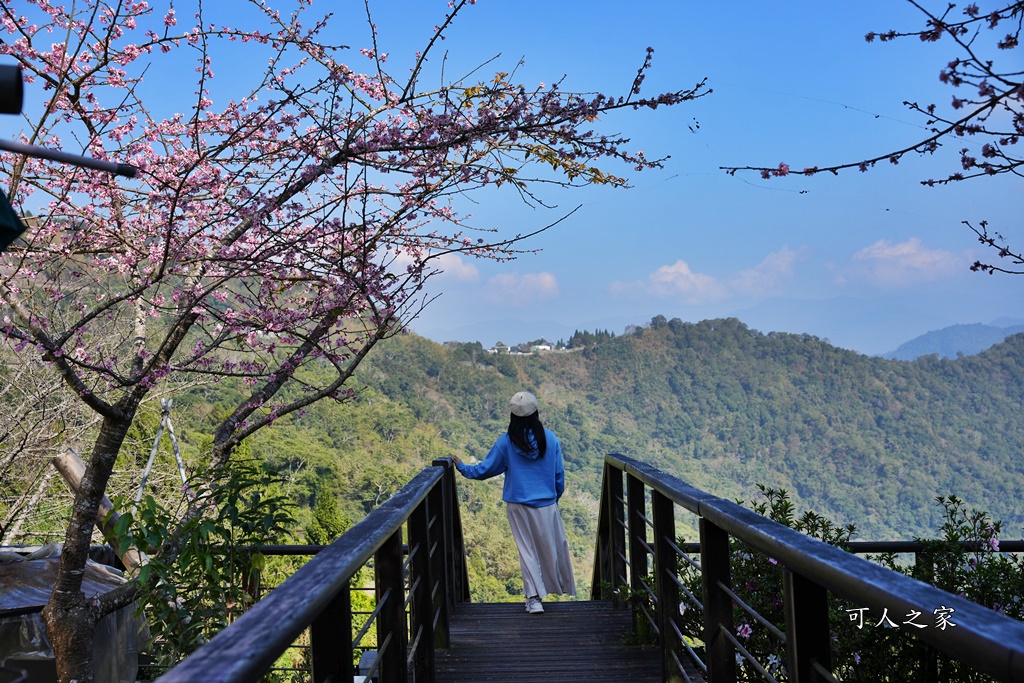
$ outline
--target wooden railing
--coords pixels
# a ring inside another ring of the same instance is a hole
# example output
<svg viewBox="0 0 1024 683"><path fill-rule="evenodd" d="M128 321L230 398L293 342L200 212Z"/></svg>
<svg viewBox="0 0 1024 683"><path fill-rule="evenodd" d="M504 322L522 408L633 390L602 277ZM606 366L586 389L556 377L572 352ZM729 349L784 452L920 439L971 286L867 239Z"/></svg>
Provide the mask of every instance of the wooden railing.
<svg viewBox="0 0 1024 683"><path fill-rule="evenodd" d="M792 682L833 681L828 596L832 595L859 607L902 614L941 604L957 613L956 629L927 628L913 634L924 644L1000 681L1024 681L1024 624L805 535L734 503L711 495L649 465L624 456L605 457L592 598L622 602L623 593L650 597L635 614L658 638L665 681L689 681L695 668L708 683L733 683L737 678L737 655L773 682L775 678L747 651L735 634L734 607L776 635L786 655L787 679ZM311 681L352 681L358 652L368 649L360 642L371 627L377 630L372 667L357 673L383 683L434 681L434 648L449 645L448 617L456 604L470 600L462 533L451 461L442 458L418 474L404 488L307 563L220 634L158 680L165 682L198 681L247 683L257 681L304 631L310 630ZM782 568L785 623L781 629L754 612L732 585L733 541L773 559ZM350 592L364 587L351 585L360 568L373 565L375 606L364 627L354 637ZM689 512L699 521L700 544L678 544L675 533L677 516ZM925 548L913 542L851 543L858 552L918 552ZM698 633L685 633L680 607L685 603L701 610L703 623ZM683 568L699 572L701 588L694 589L679 577ZM1001 550L1024 551L1024 542L1001 541Z"/></svg>
<svg viewBox="0 0 1024 683"><path fill-rule="evenodd" d="M442 459L420 472L401 490L312 559L212 640L157 680L163 683L205 682L214 683L252 683L273 667L276 660L307 628L310 632L310 659L313 683L352 681L361 639L370 627L377 630L376 656L370 670L359 673L384 683L414 681L418 683L433 681L435 648L448 646L448 615L455 604L469 599L462 530L450 460ZM350 591L352 579L369 562L374 566L376 606L364 628L353 638Z"/></svg>
<svg viewBox="0 0 1024 683"><path fill-rule="evenodd" d="M709 683L733 683L737 677L738 656L770 680L776 680L746 650L734 633L734 604L745 611L751 620L764 622L732 588L730 539L772 558L783 570L784 630L766 622L762 624L776 634L785 651L789 682L836 681L832 673L828 596L834 594L860 608L906 614L930 606L946 606L957 614L956 628L915 630L914 636L926 644L999 681L1024 681L1024 624L808 536L730 501L709 494L646 464L622 455L606 456L593 580L593 598L620 600L623 593L648 596L650 607L634 617L646 620L660 643L665 681L689 681L683 661L689 659ZM699 562L676 543L675 522L680 508L696 515L699 521ZM680 605L692 605L703 611L703 630L698 634L683 633ZM701 573L701 589L697 595L678 577L684 561ZM860 543L862 552L889 552L917 550L913 545ZM1012 550L1011 543L1003 542L1000 549ZM690 643L702 641L701 653Z"/></svg>

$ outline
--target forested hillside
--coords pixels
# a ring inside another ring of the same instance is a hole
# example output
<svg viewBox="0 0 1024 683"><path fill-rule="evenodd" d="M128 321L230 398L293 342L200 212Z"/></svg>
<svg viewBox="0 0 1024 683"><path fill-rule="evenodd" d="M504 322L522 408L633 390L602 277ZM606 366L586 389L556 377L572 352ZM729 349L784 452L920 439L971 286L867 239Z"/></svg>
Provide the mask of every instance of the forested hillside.
<svg viewBox="0 0 1024 683"><path fill-rule="evenodd" d="M532 356L490 355L475 343L448 348L410 334L388 342L368 358L358 379L367 388L355 409L323 405L293 424L272 430L251 446L294 475L305 492L325 476L350 503L350 515L360 514L431 458L453 453L481 459L507 422L507 397L520 388L534 391L541 400L542 418L563 440L570 491L561 505L581 571L588 580L603 455L616 451L649 461L699 487L726 498L752 498L759 483L789 489L799 509L812 509L842 524L855 523L861 539L882 540L934 535L941 517L934 497L953 493L1005 522L1008 536L1018 536L1024 516L1018 503L1024 490L1024 424L1024 334L1013 337L977 356L953 360L926 357L913 362L889 361L839 349L812 336L758 332L733 319L688 324L659 318L632 335L592 337L592 347ZM514 547L507 535L498 482L460 482L477 591L494 596L516 591Z"/></svg>
<svg viewBox="0 0 1024 683"><path fill-rule="evenodd" d="M536 355L491 355L474 343L451 348L408 333L379 345L361 367L356 386L363 387L355 404L316 403L305 414L258 433L244 445L285 475L288 495L299 504L299 524L308 524L316 495L336 495L348 520L359 519L432 459L452 454L481 459L507 424L507 397L524 388L540 398L542 419L563 441L569 489L561 504L582 587L589 585L603 456L614 451L646 460L717 496L751 500L758 484L789 489L798 510L811 509L841 524L856 524L860 540L889 540L935 535L941 516L934 497L952 494L1006 522L1005 537L1020 537L1024 513L1019 504L1024 492L1024 335L1016 335L976 356L947 361L931 355L909 363L869 357L835 347L812 336L756 332L733 318L690 324L658 317L645 327L624 336L579 334L572 341L590 346ZM519 595L518 564L500 500L500 483L459 481L474 593L479 600ZM174 419L187 461L195 466L208 446L209 430L237 400L242 387L223 382L176 394ZM139 445L124 454L122 472L139 471L158 420L151 411L137 427Z"/></svg>

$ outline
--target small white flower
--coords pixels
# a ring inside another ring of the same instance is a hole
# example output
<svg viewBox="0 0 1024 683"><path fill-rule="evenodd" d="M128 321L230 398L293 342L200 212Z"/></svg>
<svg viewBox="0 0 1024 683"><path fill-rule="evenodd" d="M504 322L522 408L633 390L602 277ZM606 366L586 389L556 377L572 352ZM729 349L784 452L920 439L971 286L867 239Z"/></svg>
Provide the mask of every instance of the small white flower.
<svg viewBox="0 0 1024 683"><path fill-rule="evenodd" d="M682 617L685 613L687 609L685 602L680 602L679 607L679 613Z"/></svg>

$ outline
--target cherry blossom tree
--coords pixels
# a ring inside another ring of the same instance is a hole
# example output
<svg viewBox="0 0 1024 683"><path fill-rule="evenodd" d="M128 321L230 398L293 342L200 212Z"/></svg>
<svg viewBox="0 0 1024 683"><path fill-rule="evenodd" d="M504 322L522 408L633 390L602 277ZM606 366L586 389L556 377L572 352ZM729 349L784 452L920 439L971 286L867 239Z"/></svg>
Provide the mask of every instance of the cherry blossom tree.
<svg viewBox="0 0 1024 683"><path fill-rule="evenodd" d="M906 101L904 105L927 119L928 135L897 150L883 152L870 158L825 166L811 166L798 169L784 162L774 167L722 167L727 172L756 171L765 179L790 175L811 175L855 169L865 172L879 163L897 164L907 154L932 155L945 143L958 145L959 167L942 176L921 180L922 184L931 187L980 178L1010 174L1024 177L1024 158L1017 145L1024 133L1024 71L1018 52L1024 15L1024 2L1004 0L986 3L973 2L963 7L943 3L941 12L929 9L923 1L906 0L925 16L925 28L909 31L869 32L865 37L868 42L916 38L924 42L950 41L955 46L957 55L938 73L939 80L955 89L948 107ZM1006 238L983 221L963 221L982 244L996 252L998 260L988 263L976 260L971 270L991 273L1024 274L1024 252L1010 247Z"/></svg>
<svg viewBox="0 0 1024 683"><path fill-rule="evenodd" d="M628 138L598 133L593 123L605 113L673 106L707 94L703 81L688 89L647 97L640 93L652 50L619 96L565 92L560 85L521 86L510 73L445 79L439 44L469 0L453 1L401 76L391 73L365 4L370 46L355 52L332 42L331 16L313 16L310 0L292 0L284 13L262 0L232 4L235 26L218 25L195 2L186 21L181 2L159 9L144 1L80 0L66 7L40 0L0 5L3 33L0 51L24 68L27 101L22 142L134 165L141 171L134 181L9 153L1 156L12 203L40 214L39 220L0 259L0 333L23 357L44 361L61 377L64 389L100 420L67 531L56 587L44 614L61 681L92 681L92 635L98 619L134 599L133 584L86 602L79 587L98 506L129 428L144 402L175 382L241 378L251 391L214 432L211 463L222 468L245 437L321 399L349 400L352 371L379 341L402 331L430 301L423 288L445 254L498 260L516 257L530 232L507 234L459 213L457 196L499 187L537 205L545 184L626 186L626 179L601 167L603 161L641 172L662 162L628 150ZM251 65L225 82L216 73L229 53ZM332 367L331 380L313 384L305 367ZM168 64L177 72L173 82L145 78ZM287 386L301 387L299 400L283 400ZM178 88L184 68L196 77ZM41 91L47 101L30 102Z"/></svg>

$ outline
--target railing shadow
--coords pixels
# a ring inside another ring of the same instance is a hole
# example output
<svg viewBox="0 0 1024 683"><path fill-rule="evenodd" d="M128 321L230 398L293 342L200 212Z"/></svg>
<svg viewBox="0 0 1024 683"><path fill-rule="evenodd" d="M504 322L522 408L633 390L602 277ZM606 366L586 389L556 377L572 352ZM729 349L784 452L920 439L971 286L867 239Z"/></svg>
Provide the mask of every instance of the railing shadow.
<svg viewBox="0 0 1024 683"><path fill-rule="evenodd" d="M449 615L455 604L470 600L461 523L450 459L439 459L415 476L406 486L327 547L220 633L157 680L163 683L204 681L212 683L248 683L258 681L308 627L310 631L310 660L313 682L352 681L362 636L373 626L377 632L376 656L369 670L358 673L381 682L434 681L434 647L447 647L449 640ZM374 569L376 606L364 628L352 638L351 580L369 563Z"/></svg>
<svg viewBox="0 0 1024 683"><path fill-rule="evenodd" d="M888 569L771 520L733 502L713 496L644 463L622 455L606 456L593 581L593 598L621 601L623 594L647 596L646 605L634 611L634 625L649 627L657 638L662 654L664 681L690 681L694 666L708 683L734 683L739 661L748 662L764 680L775 681L775 677L746 650L735 634L734 606L774 635L785 649L786 679L791 682L833 681L828 597L837 596L861 608L904 614L921 611L921 606L942 605L959 616L955 628L925 628L912 633L922 643L1000 681L1024 681L1024 624L957 596ZM781 566L785 624L784 631L763 619L732 588L730 539L737 540ZM680 508L699 517L700 546L680 549L675 540L676 514ZM913 543L863 543L855 544L860 552L911 552L924 549ZM697 607L704 615L700 633L684 633L682 615L687 604ZM700 575L701 588L698 596L679 578L681 562ZM1024 550L1024 542L1002 542L1003 550ZM698 560L689 556L699 548ZM699 640L701 653L692 645Z"/></svg>

